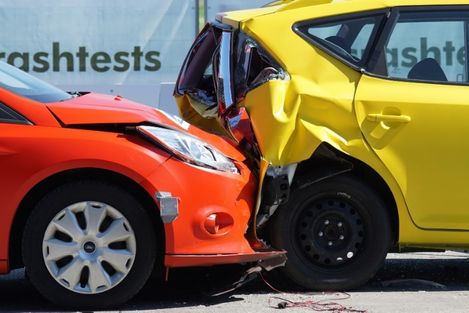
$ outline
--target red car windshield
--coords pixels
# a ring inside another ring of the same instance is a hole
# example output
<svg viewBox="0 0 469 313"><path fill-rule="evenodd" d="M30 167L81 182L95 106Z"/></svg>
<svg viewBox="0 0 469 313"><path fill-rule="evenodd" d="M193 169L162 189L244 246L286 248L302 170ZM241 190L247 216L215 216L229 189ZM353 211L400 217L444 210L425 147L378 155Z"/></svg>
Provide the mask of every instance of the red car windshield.
<svg viewBox="0 0 469 313"><path fill-rule="evenodd" d="M45 103L64 101L73 97L64 91L40 80L4 62L0 62L0 87L10 91L18 95L37 101Z"/></svg>

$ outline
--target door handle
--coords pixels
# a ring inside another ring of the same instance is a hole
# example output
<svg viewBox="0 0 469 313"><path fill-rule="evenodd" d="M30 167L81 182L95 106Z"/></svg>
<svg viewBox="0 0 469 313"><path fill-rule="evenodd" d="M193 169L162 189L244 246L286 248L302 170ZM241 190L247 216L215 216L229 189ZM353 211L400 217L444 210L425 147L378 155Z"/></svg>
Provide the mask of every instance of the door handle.
<svg viewBox="0 0 469 313"><path fill-rule="evenodd" d="M374 122L391 122L404 123L408 123L411 121L411 117L406 115L396 115L376 114L368 114L367 116L367 120Z"/></svg>

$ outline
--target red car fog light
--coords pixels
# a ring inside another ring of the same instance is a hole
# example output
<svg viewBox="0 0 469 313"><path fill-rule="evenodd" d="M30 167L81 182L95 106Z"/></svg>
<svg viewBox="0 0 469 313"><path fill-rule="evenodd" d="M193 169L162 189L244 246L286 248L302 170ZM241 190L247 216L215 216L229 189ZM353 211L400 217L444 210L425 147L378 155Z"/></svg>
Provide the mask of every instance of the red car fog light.
<svg viewBox="0 0 469 313"><path fill-rule="evenodd" d="M205 229L209 234L214 235L223 235L229 232L233 226L234 222L233 218L229 214L221 212L213 213L207 216L203 224Z"/></svg>

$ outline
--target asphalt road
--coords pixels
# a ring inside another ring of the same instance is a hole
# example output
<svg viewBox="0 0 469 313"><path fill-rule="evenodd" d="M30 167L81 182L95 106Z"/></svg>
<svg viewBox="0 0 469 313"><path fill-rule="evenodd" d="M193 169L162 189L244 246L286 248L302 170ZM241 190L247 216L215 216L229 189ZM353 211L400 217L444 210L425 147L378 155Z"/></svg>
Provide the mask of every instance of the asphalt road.
<svg viewBox="0 0 469 313"><path fill-rule="evenodd" d="M389 254L384 267L373 280L360 289L349 293L349 295L332 293L275 293L259 279L225 296L211 297L208 293L225 289L231 283L238 279L243 269L238 266L228 266L205 269L185 269L172 271L170 282L164 285L151 280L132 301L109 312L228 312L258 313L267 312L315 312L309 307L288 307L282 310L270 307L284 301L294 301L301 305L311 304L311 301L336 302L346 307L369 312L403 312L407 313L418 312L469 312L469 254L453 252L436 253ZM24 272L20 270L0 278L0 312L64 312L59 308L55 307L43 299L33 288L24 276Z"/></svg>

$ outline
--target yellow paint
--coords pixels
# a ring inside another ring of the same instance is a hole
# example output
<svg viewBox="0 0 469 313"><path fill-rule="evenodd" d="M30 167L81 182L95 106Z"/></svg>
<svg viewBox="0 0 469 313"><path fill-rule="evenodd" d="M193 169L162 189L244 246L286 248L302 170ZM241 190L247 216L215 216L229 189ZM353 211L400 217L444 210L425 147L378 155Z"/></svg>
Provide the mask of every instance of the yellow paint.
<svg viewBox="0 0 469 313"><path fill-rule="evenodd" d="M261 200L262 187L267 171L269 166L269 162L262 158L261 159L259 165L259 186L257 194L257 198L254 217L258 215L257 214L260 208L261 204Z"/></svg>
<svg viewBox="0 0 469 313"><path fill-rule="evenodd" d="M352 0L348 1L316 0L280 1L278 5L260 9L228 13L223 16L223 22L235 25L262 45L281 65L290 75L290 80L271 81L248 92L240 106L245 106L250 116L263 158L273 165L287 165L308 159L320 144L324 142L370 166L383 178L392 192L398 208L399 222L399 245L404 246L435 247L443 248L458 247L469 248L469 234L462 230L469 230L469 147L464 144L469 135L469 129L466 125L469 118L469 91L468 87L401 82L372 78L352 69L305 41L292 30L292 25L297 22L316 18L385 8L395 6L426 5L448 5L448 1L396 0ZM451 1L452 4L469 4L469 1Z"/></svg>
<svg viewBox="0 0 469 313"><path fill-rule="evenodd" d="M464 144L465 138L469 138L468 120L469 116L469 89L465 86L455 86L385 80L364 75L360 82L356 97L357 117L367 141L396 179L405 198L415 224L423 228L454 229L469 230L469 146ZM368 119L369 115L378 116L405 117L400 121L375 121Z"/></svg>
<svg viewBox="0 0 469 313"><path fill-rule="evenodd" d="M221 135L225 135L229 136L226 130L222 127L217 119L213 118L209 119L205 118L196 111L194 107L202 106L204 105L197 104L196 100L187 95L182 96L175 96L176 102L177 103L180 115L184 120L190 122L191 124L196 125L200 128L208 132L209 132Z"/></svg>
<svg viewBox="0 0 469 313"><path fill-rule="evenodd" d="M227 12L224 13L222 22L228 24L236 24L241 23L267 15L272 15L276 18L281 19L288 19L294 22L320 17L366 11L390 7L403 6L454 5L464 5L468 4L467 0L454 0L450 1L442 0L298 0L288 1L278 1L273 5L258 9Z"/></svg>

